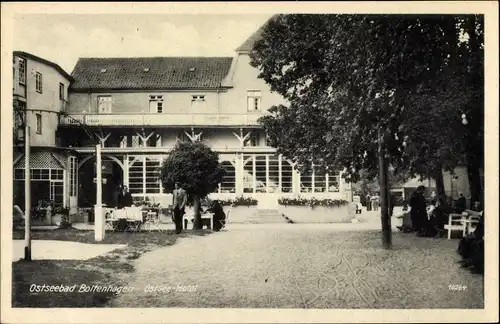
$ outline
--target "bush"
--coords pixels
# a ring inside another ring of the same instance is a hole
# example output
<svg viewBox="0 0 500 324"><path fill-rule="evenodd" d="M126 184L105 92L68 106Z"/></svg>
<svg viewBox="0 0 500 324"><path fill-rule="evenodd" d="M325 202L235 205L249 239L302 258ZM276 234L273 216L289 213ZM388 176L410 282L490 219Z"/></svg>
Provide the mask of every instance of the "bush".
<svg viewBox="0 0 500 324"><path fill-rule="evenodd" d="M59 226L59 228L69 228L71 227L71 223L69 213L70 209L66 207L55 207L53 211L53 215L60 214L62 215L61 222Z"/></svg>
<svg viewBox="0 0 500 324"><path fill-rule="evenodd" d="M248 197L240 196L233 199L219 200L222 206L228 206L230 205L234 207L237 206L254 206L258 204L257 200L251 197Z"/></svg>
<svg viewBox="0 0 500 324"><path fill-rule="evenodd" d="M331 199L323 199L309 198L305 198L298 196L300 197L291 197L293 198L286 197L282 197L278 199L278 204L286 206L288 205L293 206L309 206L313 209L315 206L332 207L337 207L349 204L349 202L345 200Z"/></svg>

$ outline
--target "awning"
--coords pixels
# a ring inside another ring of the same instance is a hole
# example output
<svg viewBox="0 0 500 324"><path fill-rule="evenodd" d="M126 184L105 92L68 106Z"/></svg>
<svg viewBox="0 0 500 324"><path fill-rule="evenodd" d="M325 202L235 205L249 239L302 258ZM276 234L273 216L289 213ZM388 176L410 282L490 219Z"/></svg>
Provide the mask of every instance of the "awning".
<svg viewBox="0 0 500 324"><path fill-rule="evenodd" d="M66 169L66 157L62 154L57 152L43 151L33 152L30 155L30 169ZM20 154L23 156L15 156L14 162L15 162L14 168L21 169L25 169L25 161L24 154Z"/></svg>

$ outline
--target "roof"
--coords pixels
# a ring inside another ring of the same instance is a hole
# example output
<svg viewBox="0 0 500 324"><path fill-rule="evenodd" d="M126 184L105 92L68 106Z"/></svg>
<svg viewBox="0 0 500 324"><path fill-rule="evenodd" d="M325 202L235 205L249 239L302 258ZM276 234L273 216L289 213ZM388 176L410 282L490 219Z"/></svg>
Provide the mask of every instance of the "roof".
<svg viewBox="0 0 500 324"><path fill-rule="evenodd" d="M273 19L278 15L274 15L269 19L256 31L239 46L236 50L236 52L250 52L253 48L254 44L260 39L261 39L263 32L265 28L269 23L272 19Z"/></svg>
<svg viewBox="0 0 500 324"><path fill-rule="evenodd" d="M75 91L94 90L142 90L165 89L215 89L221 87L221 82L228 73L233 57L142 57L140 58L80 58L77 63L72 73L74 80L70 88Z"/></svg>
<svg viewBox="0 0 500 324"><path fill-rule="evenodd" d="M30 169L64 169L65 167L64 156L60 153L45 151L41 151L37 152L33 152L30 156ZM17 160L14 166L14 168L24 169L26 164L24 158ZM21 155L24 157L24 154Z"/></svg>
<svg viewBox="0 0 500 324"><path fill-rule="evenodd" d="M27 52L21 51L14 51L13 54L14 56L18 56L37 61L41 63L51 67L58 71L63 76L70 81L74 81L71 75L69 74L62 68L57 64Z"/></svg>

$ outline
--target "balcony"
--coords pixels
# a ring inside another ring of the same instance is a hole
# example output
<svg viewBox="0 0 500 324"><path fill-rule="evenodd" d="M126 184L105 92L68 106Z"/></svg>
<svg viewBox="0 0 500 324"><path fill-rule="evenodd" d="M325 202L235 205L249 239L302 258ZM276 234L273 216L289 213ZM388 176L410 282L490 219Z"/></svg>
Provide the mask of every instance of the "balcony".
<svg viewBox="0 0 500 324"><path fill-rule="evenodd" d="M179 126L177 127L196 126L229 127L256 126L260 125L257 120L262 114L173 114L165 114L145 113L143 114L66 114L60 117L60 125L67 126L83 124L87 126L93 126L126 127L149 126L160 127Z"/></svg>
<svg viewBox="0 0 500 324"><path fill-rule="evenodd" d="M172 151L174 149L173 145L168 147L124 147L126 148L118 147L102 147L102 153L131 154L135 153L146 154L146 153L153 154L166 154ZM262 147L211 147L212 150L219 153L246 153L250 154L257 153L269 153L273 154L276 153L276 149L268 146ZM65 149L74 150L79 153L95 153L95 147L69 147Z"/></svg>

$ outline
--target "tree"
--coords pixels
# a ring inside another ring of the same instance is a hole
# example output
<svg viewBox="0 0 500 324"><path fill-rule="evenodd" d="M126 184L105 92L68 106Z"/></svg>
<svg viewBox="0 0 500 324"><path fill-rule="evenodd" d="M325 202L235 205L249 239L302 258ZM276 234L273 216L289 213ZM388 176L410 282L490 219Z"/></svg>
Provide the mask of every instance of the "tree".
<svg viewBox="0 0 500 324"><path fill-rule="evenodd" d="M167 192L172 192L175 182L180 182L188 194L188 198L194 207L195 217L194 229L202 229L200 209L200 201L208 195L216 190L225 173L224 169L220 166L218 153L214 152L208 147L199 141L193 142L180 142L172 151L164 161L161 170L161 180Z"/></svg>
<svg viewBox="0 0 500 324"><path fill-rule="evenodd" d="M473 37L468 41L461 40L466 33L482 34L482 25L475 20L474 28L464 29L471 16L435 15L430 16L390 15L277 15L269 21L251 53L251 64L260 70L260 77L288 101L287 105L271 107L270 115L259 119L269 136L269 143L278 148L278 152L306 167L312 159L322 162L324 167L343 169L348 181L357 181L361 170L374 176L378 169L377 156L378 132L381 131L387 160L395 170L412 176L433 177L439 182L443 168L452 169L468 155L467 144L472 142L477 145L482 139L464 140L464 129L459 117L463 108L470 114L483 108L472 100L483 89L475 82L471 88L469 79L482 69L481 59L472 63L472 53L478 53L482 48L472 51ZM470 134L481 133L480 127L470 125ZM483 39L478 35L476 43L481 44Z"/></svg>

